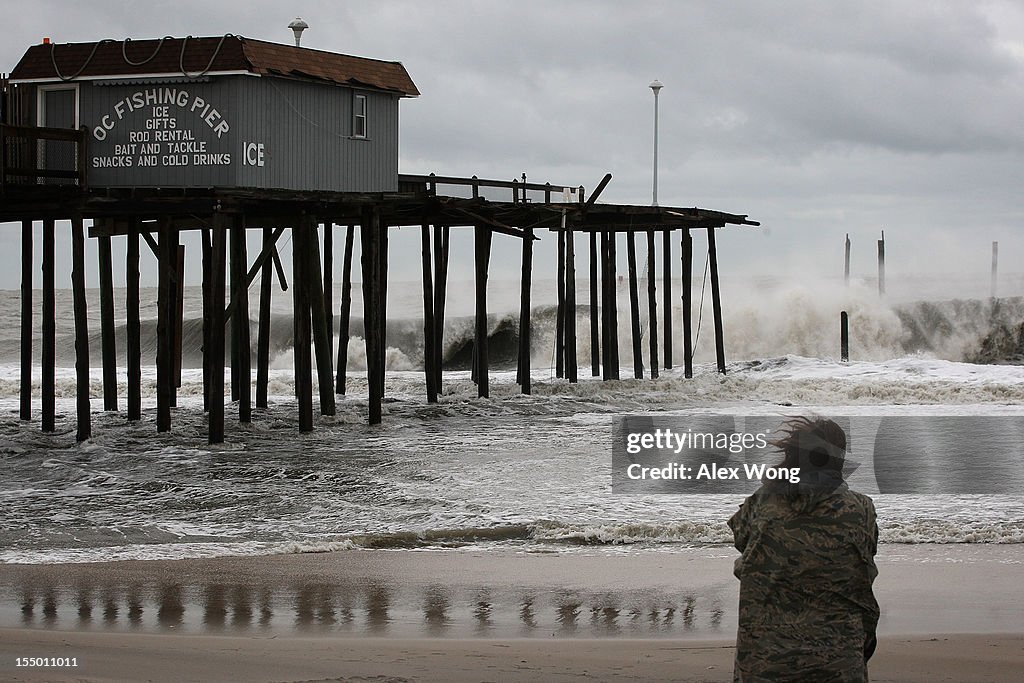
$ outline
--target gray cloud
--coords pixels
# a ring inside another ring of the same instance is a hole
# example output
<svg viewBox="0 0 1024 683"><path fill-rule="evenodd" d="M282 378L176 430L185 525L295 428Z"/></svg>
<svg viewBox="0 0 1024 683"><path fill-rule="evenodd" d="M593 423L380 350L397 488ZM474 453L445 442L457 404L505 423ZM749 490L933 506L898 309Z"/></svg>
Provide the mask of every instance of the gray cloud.
<svg viewBox="0 0 1024 683"><path fill-rule="evenodd" d="M647 83L661 79L661 203L748 213L765 224L765 231L736 231L723 239L723 268L768 272L792 261L825 272L837 271L843 233L850 232L868 246L883 226L892 242L890 268L933 270L975 268L963 253L984 253L990 240L999 238L1005 255L1024 252L1018 182L1024 151L1019 112L1024 111L1024 10L1012 2L863 1L854 3L788 2L645 2L583 1L502 3L457 1L372 3L297 2L284 8L274 2L58 2L41 0L9 13L0 50L0 68L11 68L28 44L46 35L60 42L112 38L235 33L288 43L287 22L297 13L311 23L303 42L309 47L403 61L424 95L402 103L402 171L513 178L526 171L531 180L594 185L606 171L616 176L603 199L644 204L650 200L653 99ZM16 231L4 230L0 245L5 254L18 254ZM0 287L17 287L15 262L5 261ZM540 259L551 259L549 245L542 246ZM415 249L408 250L413 274Z"/></svg>

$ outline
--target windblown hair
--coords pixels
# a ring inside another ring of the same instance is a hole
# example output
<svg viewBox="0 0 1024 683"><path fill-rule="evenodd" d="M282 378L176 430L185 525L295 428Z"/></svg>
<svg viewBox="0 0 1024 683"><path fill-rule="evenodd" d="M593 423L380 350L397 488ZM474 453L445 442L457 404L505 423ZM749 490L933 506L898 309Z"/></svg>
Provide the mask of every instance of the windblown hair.
<svg viewBox="0 0 1024 683"><path fill-rule="evenodd" d="M816 444L840 452L846 452L847 440L845 430L834 421L823 417L796 416L788 419L779 430L779 436L769 442L783 453L784 457L780 467L797 467L808 460L818 466L824 466L830 454L824 450L819 454L816 449L807 447Z"/></svg>
<svg viewBox="0 0 1024 683"><path fill-rule="evenodd" d="M812 510L821 499L830 495L839 488L845 486L843 482L843 463L848 440L844 429L831 419L817 416L798 416L789 418L780 428L777 437L769 442L783 453L783 460L778 467L785 468L799 468L801 482L796 484L785 481L763 481L764 485L769 492L783 495L795 509L805 512Z"/></svg>

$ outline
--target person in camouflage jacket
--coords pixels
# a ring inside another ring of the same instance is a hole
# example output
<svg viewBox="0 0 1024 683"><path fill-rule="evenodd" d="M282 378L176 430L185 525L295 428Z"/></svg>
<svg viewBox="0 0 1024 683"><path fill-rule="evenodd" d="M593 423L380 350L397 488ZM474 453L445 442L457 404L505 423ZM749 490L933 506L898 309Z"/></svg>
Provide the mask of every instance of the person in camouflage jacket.
<svg viewBox="0 0 1024 683"><path fill-rule="evenodd" d="M818 681L867 682L867 662L874 650L879 608L871 588L878 571L874 563L878 534L875 510L870 497L850 490L842 478L847 435L832 419L799 417L785 423L781 437L772 442L785 456L781 467L800 467L799 484L783 480L765 481L728 522L741 555L736 561L734 572L740 582L739 617L734 682Z"/></svg>

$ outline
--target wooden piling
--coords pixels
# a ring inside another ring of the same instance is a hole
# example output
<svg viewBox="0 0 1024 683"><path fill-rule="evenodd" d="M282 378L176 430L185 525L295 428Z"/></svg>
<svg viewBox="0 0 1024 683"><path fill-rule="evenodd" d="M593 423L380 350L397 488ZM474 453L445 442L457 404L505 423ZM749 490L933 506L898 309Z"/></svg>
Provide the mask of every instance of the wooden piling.
<svg viewBox="0 0 1024 683"><path fill-rule="evenodd" d="M71 221L73 265L71 275L73 299L75 337L77 430L75 439L80 442L91 437L90 390L89 366L90 362L88 319L86 296L84 245L84 229L82 216L76 216Z"/></svg>
<svg viewBox="0 0 1024 683"><path fill-rule="evenodd" d="M238 286L244 286L244 266L241 275L237 262L237 244L236 223L237 217L232 216L228 228L228 262L227 266L228 274L228 294L230 298L230 307L227 333L229 337L230 365L230 396L233 403L239 401L240 363L238 340L239 336L238 327L239 323L238 308Z"/></svg>
<svg viewBox="0 0 1024 683"><path fill-rule="evenodd" d="M173 394L173 325L172 321L173 289L172 269L176 269L177 245L177 233L169 218L164 217L159 220L158 265L158 303L157 346L157 432L169 431L171 426L171 406Z"/></svg>
<svg viewBox="0 0 1024 683"><path fill-rule="evenodd" d="M101 340L104 411L118 411L116 354L111 239L107 234L97 237L99 276L100 310L101 324Z"/></svg>
<svg viewBox="0 0 1024 683"><path fill-rule="evenodd" d="M475 265L475 309L476 313L475 324L475 339L474 346L476 350L477 366L477 379L478 397L483 398L489 397L488 323L487 314L487 282L492 231L489 227L478 225L474 227Z"/></svg>
<svg viewBox="0 0 1024 683"><path fill-rule="evenodd" d="M298 408L299 432L310 432L313 428L312 387L311 324L308 291L307 259L306 254L308 250L306 243L308 237L305 230L307 223L304 218L292 224L292 266L293 316L293 348L295 372L295 389Z"/></svg>
<svg viewBox="0 0 1024 683"><path fill-rule="evenodd" d="M230 232L232 299L232 373L233 399L238 401L239 422L248 423L252 422L251 361L251 348L249 318L248 289L246 275L248 267L245 216L235 216L232 221Z"/></svg>
<svg viewBox="0 0 1024 683"><path fill-rule="evenodd" d="M601 375L599 307L598 290L598 233L592 230L589 235L590 296L590 319L592 376L596 377Z"/></svg>
<svg viewBox="0 0 1024 683"><path fill-rule="evenodd" d="M565 235L564 231L558 231L557 236L556 299L555 373L556 378L564 378L564 364L565 346L564 342L565 320Z"/></svg>
<svg viewBox="0 0 1024 683"><path fill-rule="evenodd" d="M204 413L209 411L210 397L210 357L207 351L213 333L211 321L212 295L211 289L212 279L211 273L212 263L212 245L210 233L210 228L205 227L200 230L200 235L202 250L202 328L203 370Z"/></svg>
<svg viewBox="0 0 1024 683"><path fill-rule="evenodd" d="M424 335L424 347L423 360L427 399L428 403L437 403L437 390L435 385L436 373L433 366L436 359L436 354L434 350L434 342L435 338L433 312L433 282L430 225L424 222L421 227L421 262L422 290L424 313L423 329Z"/></svg>
<svg viewBox="0 0 1024 683"><path fill-rule="evenodd" d="M882 231L881 236L877 243L878 263L878 291L880 296L885 294L885 246L884 231Z"/></svg>
<svg viewBox="0 0 1024 683"><path fill-rule="evenodd" d="M25 219L22 223L21 305L20 334L20 419L26 421L31 420L32 382L33 305L33 222Z"/></svg>
<svg viewBox="0 0 1024 683"><path fill-rule="evenodd" d="M841 311L841 360L845 362L849 360L849 328L848 315L847 311Z"/></svg>
<svg viewBox="0 0 1024 683"><path fill-rule="evenodd" d="M437 356L435 364L436 377L435 385L440 396L442 392L444 349L444 333L447 281L450 241L450 226L442 226L440 232L435 229L434 238L435 279L434 302L435 337L434 349Z"/></svg>
<svg viewBox="0 0 1024 683"><path fill-rule="evenodd" d="M633 356L634 375L635 379L642 379L644 375L642 356L642 348L636 261L635 234L632 230L627 235L627 253L630 304L631 324L631 336Z"/></svg>
<svg viewBox="0 0 1024 683"><path fill-rule="evenodd" d="M177 390L182 385L182 356L184 297L185 251L184 245L178 243L175 262L175 276L173 289L174 293L174 311L173 322L174 328L173 351L173 401L172 405L176 406Z"/></svg>
<svg viewBox="0 0 1024 683"><path fill-rule="evenodd" d="M223 442L224 436L225 383L224 379L225 351L225 265L227 247L227 221L225 216L219 212L214 215L212 233L210 275L210 306L211 334L208 346L204 348L204 356L207 361L210 375L209 389L208 440L211 445Z"/></svg>
<svg viewBox="0 0 1024 683"><path fill-rule="evenodd" d="M379 309L378 313L380 342L380 358L378 368L378 376L379 394L383 400L385 393L385 386L387 350L387 298L389 274L389 225L380 216L379 206L377 210L378 222L380 229L380 238L378 254L379 282L380 294L378 298Z"/></svg>
<svg viewBox="0 0 1024 683"><path fill-rule="evenodd" d="M563 334L565 353L565 365L566 375L570 383L577 383L578 379L577 345L576 330L576 281L574 231L570 230L566 233L566 261L565 284L565 297Z"/></svg>
<svg viewBox="0 0 1024 683"><path fill-rule="evenodd" d="M531 316L532 272L533 244L534 234L532 228L525 228L524 232L522 248L521 302L520 309L519 334L519 381L522 393L528 395L532 393L531 374Z"/></svg>
<svg viewBox="0 0 1024 683"><path fill-rule="evenodd" d="M717 367L719 373L725 374L726 370L724 347L724 338L717 256L714 227L708 227L709 264L711 283L715 338Z"/></svg>
<svg viewBox="0 0 1024 683"><path fill-rule="evenodd" d="M260 294L258 320L257 353L256 408L268 408L268 400L271 318L271 311L273 284L273 258L266 258L263 263L260 270ZM273 228L263 227L262 249L265 254L273 249Z"/></svg>
<svg viewBox="0 0 1024 683"><path fill-rule="evenodd" d="M347 365L350 330L351 306L351 288L353 245L355 228L350 224L347 228L343 260L343 269L341 299L339 321L338 349L337 354L336 394L344 395L346 391Z"/></svg>
<svg viewBox="0 0 1024 683"><path fill-rule="evenodd" d="M692 236L689 229L682 229L681 255L682 269L681 267L683 331L684 355L684 378L692 378L693 374L692 300Z"/></svg>
<svg viewBox="0 0 1024 683"><path fill-rule="evenodd" d="M42 411L42 431L51 432L55 430L55 334L56 324L55 301L55 220L46 218L43 222L42 245L42 338L41 353L42 373L41 377Z"/></svg>
<svg viewBox="0 0 1024 683"><path fill-rule="evenodd" d="M334 393L334 377L332 361L332 349L329 333L328 310L324 294L321 273L320 239L318 233L318 222L314 219L307 219L306 258L306 274L307 294L310 306L313 343L317 369L320 409L321 415L332 416L336 413Z"/></svg>
<svg viewBox="0 0 1024 683"><path fill-rule="evenodd" d="M671 254L671 230L667 229L663 233L663 272L664 286L663 290L664 340L664 361L663 365L666 370L671 369L673 365L673 342L672 305L672 286L671 277L672 273ZM657 377L656 373L652 371L652 376ZM654 365L652 360L652 370Z"/></svg>
<svg viewBox="0 0 1024 683"><path fill-rule="evenodd" d="M137 217L131 217L128 224L126 266L126 348L127 382L127 420L136 421L141 419L141 333L139 280L140 276L140 225Z"/></svg>
<svg viewBox="0 0 1024 683"><path fill-rule="evenodd" d="M648 288L647 294L648 306L650 369L652 380L659 377L658 323L657 307L656 276L656 243L654 230L647 229L647 257L648 278L647 282Z"/></svg>
<svg viewBox="0 0 1024 683"><path fill-rule="evenodd" d="M361 224L361 255L364 319L364 336L366 347L368 393L368 420L370 425L379 424L382 418L382 387L377 375L382 374L384 350L382 346L380 317L380 238L381 228L379 210L375 207L367 207L363 212Z"/></svg>
<svg viewBox="0 0 1024 683"><path fill-rule="evenodd" d="M610 283L611 275L609 271L609 250L610 232L602 229L600 237L600 259L601 265L600 269L601 287L601 340L602 378L605 382L612 379L611 370L611 321Z"/></svg>
<svg viewBox="0 0 1024 683"><path fill-rule="evenodd" d="M611 377L616 380L620 379L617 315L617 272L616 249L617 233L611 231L609 238L609 259L610 281L610 343Z"/></svg>
<svg viewBox="0 0 1024 683"><path fill-rule="evenodd" d="M324 307L324 314L327 324L327 341L328 349L333 350L333 317L334 313L333 306L333 269L334 249L333 245L334 223L326 220L323 224L324 231L323 238L323 264L322 287Z"/></svg>

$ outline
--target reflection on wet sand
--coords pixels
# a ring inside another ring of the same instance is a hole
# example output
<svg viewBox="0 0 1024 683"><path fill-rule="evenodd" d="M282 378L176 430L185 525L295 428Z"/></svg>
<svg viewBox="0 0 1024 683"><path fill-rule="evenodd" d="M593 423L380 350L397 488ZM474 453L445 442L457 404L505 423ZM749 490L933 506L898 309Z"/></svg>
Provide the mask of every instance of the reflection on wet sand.
<svg viewBox="0 0 1024 683"><path fill-rule="evenodd" d="M727 616L720 597L657 591L591 591L584 589L508 589L492 586L454 588L436 582L418 586L400 586L377 581L343 584L321 581L304 581L275 585L217 581L201 584L160 581L151 583L92 585L26 584L16 587L0 585L0 600L21 608L0 611L19 616L21 626L50 628L63 627L118 629L149 629L200 632L244 631L254 629L292 629L303 632L445 637L554 635L594 637L609 636L645 637L681 635L701 630L721 631Z"/></svg>
<svg viewBox="0 0 1024 683"><path fill-rule="evenodd" d="M365 602L366 608L366 630L372 635L383 635L387 630L390 619L388 613L390 598L390 592L386 587L376 584L369 587Z"/></svg>
<svg viewBox="0 0 1024 683"><path fill-rule="evenodd" d="M443 586L433 585L427 588L423 607L424 613L424 619L427 625L427 631L430 636L437 637L443 635L449 624L447 612L450 606L450 602Z"/></svg>
<svg viewBox="0 0 1024 683"><path fill-rule="evenodd" d="M174 628L180 626L183 620L185 609L182 599L182 587L177 584L164 584L160 589L158 604L157 620L161 627Z"/></svg>

